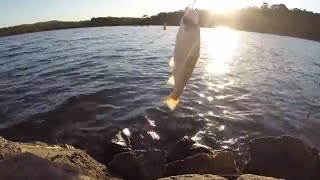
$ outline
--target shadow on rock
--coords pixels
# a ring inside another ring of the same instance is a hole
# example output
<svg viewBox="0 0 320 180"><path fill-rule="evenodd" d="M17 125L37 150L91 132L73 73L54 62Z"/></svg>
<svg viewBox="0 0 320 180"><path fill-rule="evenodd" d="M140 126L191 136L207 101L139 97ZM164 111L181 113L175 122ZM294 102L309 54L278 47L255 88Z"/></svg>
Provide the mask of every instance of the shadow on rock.
<svg viewBox="0 0 320 180"><path fill-rule="evenodd" d="M238 171L235 165L235 161L231 152L219 152L213 155L203 153L192 156L187 158L183 160L174 161L174 162L167 164L166 171L166 176L170 176L188 174L213 174L234 175L238 174Z"/></svg>
<svg viewBox="0 0 320 180"><path fill-rule="evenodd" d="M163 177L165 170L165 165L166 152L159 150L152 150L150 151L134 151L122 153L115 156L108 166L108 170L114 175L118 176L125 179L141 179L150 180L157 179Z"/></svg>

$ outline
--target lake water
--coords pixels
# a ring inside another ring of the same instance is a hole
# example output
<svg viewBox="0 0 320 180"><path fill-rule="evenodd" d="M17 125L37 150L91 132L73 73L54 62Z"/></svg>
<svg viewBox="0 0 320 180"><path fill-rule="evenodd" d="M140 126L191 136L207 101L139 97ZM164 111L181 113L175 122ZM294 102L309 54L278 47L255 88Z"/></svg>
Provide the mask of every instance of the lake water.
<svg viewBox="0 0 320 180"><path fill-rule="evenodd" d="M249 139L266 135L293 135L303 139L312 146L320 147L320 43L308 40L264 34L237 31L226 28L201 28L201 57L176 111L172 112L162 103L171 90L166 84L170 71L168 63L172 55L177 27L170 27L164 32L161 27L102 27L91 28L62 30L36 33L0 38L0 111L3 117L1 121L1 129L8 129L14 124L27 123L40 113L54 112L62 104L69 101L71 97L76 97L75 104L85 104L94 109L94 121L81 120L79 124L74 120L70 133L76 136L57 135L60 141L71 143L86 137L99 138L108 128L110 124L123 124L117 127L128 135L134 129L145 130L156 141L169 141L171 134L189 135L199 142L216 149L232 149L238 151L245 148ZM140 118L147 120L152 125L146 129L136 121ZM167 127L167 131L158 131L157 126Z"/></svg>

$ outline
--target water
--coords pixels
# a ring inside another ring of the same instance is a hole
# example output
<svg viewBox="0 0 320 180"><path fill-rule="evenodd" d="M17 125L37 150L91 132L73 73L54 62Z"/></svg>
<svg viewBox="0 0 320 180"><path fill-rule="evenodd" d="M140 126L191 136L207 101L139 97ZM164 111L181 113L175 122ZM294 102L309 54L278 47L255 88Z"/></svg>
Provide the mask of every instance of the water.
<svg viewBox="0 0 320 180"><path fill-rule="evenodd" d="M163 146L175 136L189 135L199 142L216 149L231 149L240 153L245 150L249 139L266 135L292 135L303 139L310 145L320 147L320 42L280 36L236 31L226 28L202 29L201 58L185 91L178 109L173 113L161 103L170 92L170 88L166 84L170 69L168 63L172 54L177 27L170 27L164 32L161 27L101 27L43 32L0 38L0 111L3 117L1 123L3 135L14 136L21 139L33 136L38 138L51 136L60 141L83 146L91 152L98 151L100 142L104 142L109 132L124 129L124 133L130 135L131 131L145 131L156 142L161 142L159 146ZM91 113L88 117L73 108L84 108ZM35 119L42 119L36 125L31 122ZM50 121L50 126L40 124L44 121ZM23 126L11 127L22 122ZM11 135L5 134L11 129ZM84 139L91 137L90 142Z"/></svg>

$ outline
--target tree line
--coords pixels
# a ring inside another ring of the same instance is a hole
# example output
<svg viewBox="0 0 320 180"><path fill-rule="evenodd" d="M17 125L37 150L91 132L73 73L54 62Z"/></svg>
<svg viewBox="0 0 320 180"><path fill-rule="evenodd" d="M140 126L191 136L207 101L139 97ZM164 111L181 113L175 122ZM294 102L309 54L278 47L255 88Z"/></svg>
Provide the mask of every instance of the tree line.
<svg viewBox="0 0 320 180"><path fill-rule="evenodd" d="M214 14L210 11L197 9L200 25L203 27L212 27L222 25L228 26L232 28L240 30L275 34L298 37L320 41L320 14L295 8L293 9L289 9L283 4L279 4L269 5L268 3L264 3L259 7L249 7L223 15ZM0 37L25 33L72 28L94 27L107 26L134 26L157 25L162 25L165 23L170 26L178 26L183 15L183 11L177 11L173 12L162 12L156 15L149 17L146 15L140 18L118 17L97 17L87 21L73 22L52 21L32 24L28 25L22 25L0 29Z"/></svg>

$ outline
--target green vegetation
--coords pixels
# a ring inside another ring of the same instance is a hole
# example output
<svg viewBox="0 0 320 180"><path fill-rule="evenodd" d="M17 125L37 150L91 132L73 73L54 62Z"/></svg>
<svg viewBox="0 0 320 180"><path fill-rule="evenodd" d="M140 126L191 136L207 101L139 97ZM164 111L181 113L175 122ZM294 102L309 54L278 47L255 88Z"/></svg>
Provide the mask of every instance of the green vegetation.
<svg viewBox="0 0 320 180"><path fill-rule="evenodd" d="M213 14L209 11L203 10L198 10L200 17L200 25L203 27L213 27L219 25L229 26L232 28L240 30L258 32L275 34L298 37L320 41L320 14L295 8L293 9L289 9L283 4L276 4L269 6L269 3L263 3L262 7L250 7L239 10L227 15L221 15ZM103 17L93 18L89 21L71 22L52 21L27 25L22 25L0 29L0 37L3 36L42 31L72 28L74 28L108 26L118 26L123 25L127 26L138 25L163 25L165 21L167 25L175 26L179 25L180 19L183 15L182 11L165 13L163 12L149 18L146 14L141 18L131 18Z"/></svg>

